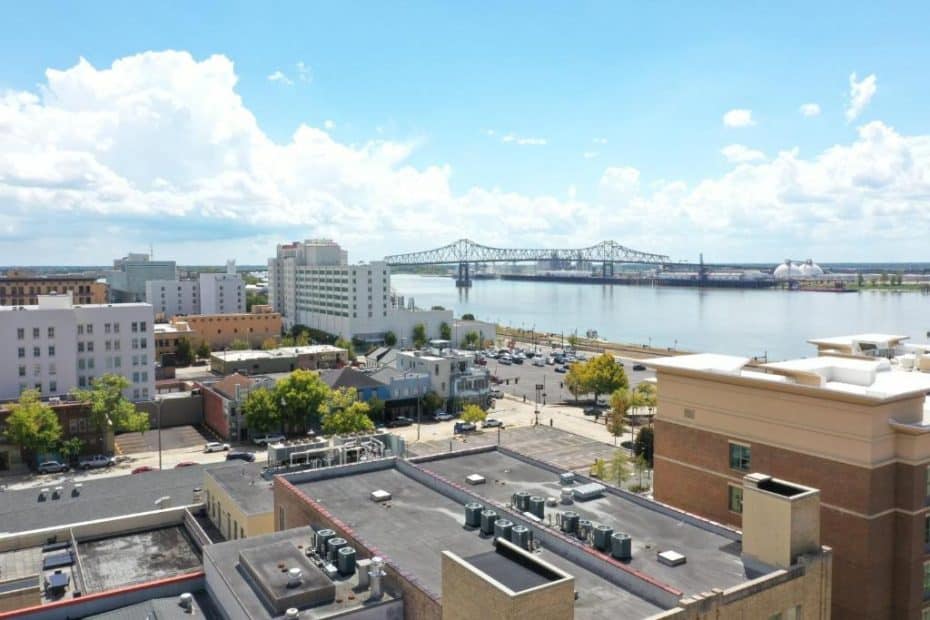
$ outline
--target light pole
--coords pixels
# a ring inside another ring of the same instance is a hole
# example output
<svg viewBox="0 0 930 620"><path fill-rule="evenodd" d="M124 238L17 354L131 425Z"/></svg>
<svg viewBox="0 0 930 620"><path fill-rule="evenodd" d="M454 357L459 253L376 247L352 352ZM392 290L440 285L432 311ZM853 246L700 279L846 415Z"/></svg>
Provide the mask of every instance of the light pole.
<svg viewBox="0 0 930 620"><path fill-rule="evenodd" d="M158 434L158 443L159 465L159 470L163 469L162 468L162 452L161 415L162 411L163 399L156 399L157 414Z"/></svg>

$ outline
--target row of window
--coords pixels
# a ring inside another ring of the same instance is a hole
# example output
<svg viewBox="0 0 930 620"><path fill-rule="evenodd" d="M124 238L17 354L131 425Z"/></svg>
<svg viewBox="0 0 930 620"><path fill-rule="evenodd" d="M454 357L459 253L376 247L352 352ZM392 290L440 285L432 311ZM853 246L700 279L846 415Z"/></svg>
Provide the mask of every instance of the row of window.
<svg viewBox="0 0 930 620"><path fill-rule="evenodd" d="M53 394L57 393L57 380L50 380L48 384L48 388L47 393ZM43 382L34 382L33 388L43 394ZM19 389L20 393L24 392L25 390L29 389L29 385L25 383L19 383Z"/></svg>
<svg viewBox="0 0 930 620"><path fill-rule="evenodd" d="M39 339L41 336L41 328L37 327L32 327L32 339ZM17 340L24 340L26 331L25 328L17 328ZM47 337L50 339L55 337L55 330L54 326L48 326L47 329Z"/></svg>
<svg viewBox="0 0 930 620"><path fill-rule="evenodd" d="M41 357L42 353L42 348L38 346L34 346L32 350L32 357L36 358ZM23 360L26 356L26 347L18 347L18 358ZM47 349L49 357L54 357L56 353L55 345L49 345Z"/></svg>

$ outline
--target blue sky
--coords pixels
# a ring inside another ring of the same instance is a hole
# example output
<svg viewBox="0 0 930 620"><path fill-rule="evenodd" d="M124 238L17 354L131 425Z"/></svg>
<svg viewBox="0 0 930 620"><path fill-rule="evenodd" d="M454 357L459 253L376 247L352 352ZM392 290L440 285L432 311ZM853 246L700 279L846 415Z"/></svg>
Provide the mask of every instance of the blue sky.
<svg viewBox="0 0 930 620"><path fill-rule="evenodd" d="M0 92L36 95L38 103L0 116L0 252L23 262L101 262L152 243L184 262L257 261L273 253L274 242L300 237L335 236L359 259L438 245L460 236L507 245L584 245L608 237L642 249L690 259L700 250L722 260L771 260L812 255L819 260L928 260L914 223L930 224L927 139L930 45L928 4L871 5L787 3L629 3L287 3L259 4L162 3L152 6L97 2L85 6L38 2L7 6L0 27ZM206 98L242 97L218 109L238 121L202 120L202 142L168 131L106 130L81 124L92 118L177 114L175 120L210 116ZM152 51L157 56L126 70L148 73L139 91L168 93L170 112L100 84L127 81L127 73L107 71L116 61ZM327 136L282 179L276 169L301 124ZM92 104L77 101L74 88L50 87L46 70L73 71L83 57L93 70L68 75L98 93ZM51 213L70 229L44 245L35 243L34 233ZM873 87L853 119L848 118L852 73L858 85L871 77ZM228 59L225 78L199 93L209 57ZM751 111L751 125L728 128L722 116L735 109ZM166 67L156 54L168 50L187 52L192 62ZM215 152L216 133L235 135L235 156ZM69 236L83 240L78 261L58 249ZM77 114L53 134L43 117ZM239 147L266 139L281 148L274 152ZM24 174L20 156L27 145L37 161ZM119 157L92 142L127 146ZM820 106L816 117L798 113L806 102ZM32 121L28 140L9 136ZM254 116L256 127L240 123L240 111ZM117 236L127 247L99 242ZM81 134L62 141L62 130ZM75 156L56 162L63 149ZM860 172L842 179L846 167Z"/></svg>

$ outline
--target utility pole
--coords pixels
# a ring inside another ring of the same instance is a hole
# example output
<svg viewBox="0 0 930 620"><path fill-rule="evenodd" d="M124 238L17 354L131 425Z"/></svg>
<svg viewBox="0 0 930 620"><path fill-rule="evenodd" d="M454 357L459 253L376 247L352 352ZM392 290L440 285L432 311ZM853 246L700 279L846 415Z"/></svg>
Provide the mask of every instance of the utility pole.
<svg viewBox="0 0 930 620"><path fill-rule="evenodd" d="M158 444L159 466L159 470L162 470L162 435L161 430L162 426L161 421L161 415L162 411L163 399L158 399L156 395L157 418L158 430Z"/></svg>

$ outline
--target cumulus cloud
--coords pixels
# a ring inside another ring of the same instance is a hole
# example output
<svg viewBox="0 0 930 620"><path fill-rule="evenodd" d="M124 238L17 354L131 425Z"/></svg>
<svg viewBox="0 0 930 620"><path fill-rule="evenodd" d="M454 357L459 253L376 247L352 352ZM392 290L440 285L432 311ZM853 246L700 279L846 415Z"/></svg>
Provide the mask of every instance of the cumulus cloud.
<svg viewBox="0 0 930 620"><path fill-rule="evenodd" d="M728 161L732 163L744 163L766 159L764 153L758 150L752 149L740 144L732 144L723 148L721 152Z"/></svg>
<svg viewBox="0 0 930 620"><path fill-rule="evenodd" d="M821 115L821 109L818 103L806 103L799 106L799 111L803 117L815 117Z"/></svg>
<svg viewBox="0 0 930 620"><path fill-rule="evenodd" d="M332 120L328 119L324 121L324 128L327 130L331 130L335 128L335 122Z"/></svg>
<svg viewBox="0 0 930 620"><path fill-rule="evenodd" d="M737 128L746 127L755 125L755 121L753 120L751 110L745 109L732 109L725 113L722 118L723 123L726 127Z"/></svg>
<svg viewBox="0 0 930 620"><path fill-rule="evenodd" d="M303 61L298 61L295 65L297 79L302 82L310 82L312 78L310 67L306 65Z"/></svg>
<svg viewBox="0 0 930 620"><path fill-rule="evenodd" d="M877 91L877 79L875 74L871 74L861 80L857 80L857 75L854 71L849 78L849 86L850 86L848 103L846 109L846 118L849 123L860 115Z"/></svg>
<svg viewBox="0 0 930 620"><path fill-rule="evenodd" d="M510 133L501 137L501 142L511 144L535 146L543 146L547 144L547 140L545 138L535 137L522 137L512 133Z"/></svg>
<svg viewBox="0 0 930 620"><path fill-rule="evenodd" d="M804 159L797 151L784 151L764 160L752 156L724 174L690 183L672 179L644 181L648 173L630 165L606 167L595 187L561 196L527 194L477 186L453 192L449 164L412 164L418 141L372 139L351 145L335 140L326 129L302 124L284 141L270 139L236 91L237 76L232 61L221 55L196 60L185 52L150 52L119 59L109 67L96 68L84 59L66 70L49 70L37 92L16 91L0 93L0 252L23 263L105 263L115 255L154 243L161 255L189 261L219 262L228 255L256 263L272 253L275 243L299 238L329 236L340 240L358 258L374 258L399 251L422 249L466 236L492 245L574 247L612 238L636 248L686 257L713 246L716 259L776 260L785 255L814 255L863 260L923 252L930 216L930 135L904 135L878 120L859 127L855 139Z"/></svg>
<svg viewBox="0 0 930 620"><path fill-rule="evenodd" d="M266 78L270 81L279 83L290 86L295 83L289 78L280 70L276 70Z"/></svg>

